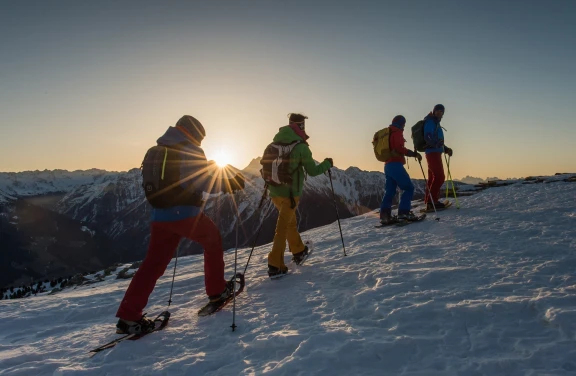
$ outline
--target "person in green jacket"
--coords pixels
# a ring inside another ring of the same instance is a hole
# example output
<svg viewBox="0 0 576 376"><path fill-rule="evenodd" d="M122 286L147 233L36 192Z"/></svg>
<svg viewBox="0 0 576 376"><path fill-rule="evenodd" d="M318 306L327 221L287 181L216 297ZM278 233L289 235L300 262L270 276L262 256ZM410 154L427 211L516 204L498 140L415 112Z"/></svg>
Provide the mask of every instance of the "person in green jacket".
<svg viewBox="0 0 576 376"><path fill-rule="evenodd" d="M297 229L296 210L303 188L305 173L311 176L317 176L329 170L333 165L333 158L327 158L321 163L317 165L313 159L311 151L307 142L308 136L305 131L305 120L309 117L296 113L290 113L289 118L289 124L280 128L272 141L276 143L288 144L296 141L300 141L293 149L290 155L290 171L295 171L291 174L293 182L291 186L268 186L269 194L273 203L278 211L278 217L272 249L268 256L268 274L272 279L287 273L288 269L284 262L284 254L287 240L292 257L292 260L298 265L308 256L309 250L303 243Z"/></svg>

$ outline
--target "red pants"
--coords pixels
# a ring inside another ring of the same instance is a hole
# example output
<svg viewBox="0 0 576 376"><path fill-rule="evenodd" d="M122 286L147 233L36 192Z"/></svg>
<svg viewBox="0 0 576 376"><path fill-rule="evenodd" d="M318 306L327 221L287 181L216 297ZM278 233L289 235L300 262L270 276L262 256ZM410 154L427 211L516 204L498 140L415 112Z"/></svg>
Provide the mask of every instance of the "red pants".
<svg viewBox="0 0 576 376"><path fill-rule="evenodd" d="M202 213L197 216L183 220L170 222L151 222L151 237L147 253L145 258L132 280L119 307L116 316L125 320L136 321L141 318L145 307L158 279L163 275L178 246L180 240L184 237L199 243L204 247L204 266L206 295L219 295L225 290L224 267L224 257L220 232L211 219Z"/></svg>
<svg viewBox="0 0 576 376"><path fill-rule="evenodd" d="M435 203L439 201L440 191L441 187L445 180L445 177L442 160L442 152L433 152L431 153L427 153L426 156L428 167L428 174L429 174L425 199L425 203L428 203L430 200L430 193Z"/></svg>

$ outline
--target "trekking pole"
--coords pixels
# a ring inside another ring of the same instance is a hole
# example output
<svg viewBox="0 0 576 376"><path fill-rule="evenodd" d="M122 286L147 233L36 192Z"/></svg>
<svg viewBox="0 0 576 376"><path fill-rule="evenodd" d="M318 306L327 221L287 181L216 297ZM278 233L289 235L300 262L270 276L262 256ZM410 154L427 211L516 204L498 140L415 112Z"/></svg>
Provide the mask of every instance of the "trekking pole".
<svg viewBox="0 0 576 376"><path fill-rule="evenodd" d="M244 271L244 276L245 276L249 263L255 247L257 240L259 237L264 221L262 220L260 224L252 245L252 248L247 261ZM261 214L261 210L262 206L267 194L267 185L265 185L263 194L258 207L257 210L258 213Z"/></svg>
<svg viewBox="0 0 576 376"><path fill-rule="evenodd" d="M172 297L173 290L175 278L175 275L177 263L179 251L179 245L176 250L176 255L174 268L173 273L173 277L171 287L170 294L168 302L168 307L169 307L172 301L171 297Z"/></svg>
<svg viewBox="0 0 576 376"><path fill-rule="evenodd" d="M418 161L423 175L424 180L426 184L426 190L427 190L430 197L431 202L434 209L435 214L436 218L435 219L436 221L440 221L440 219L437 214L437 211L435 206L434 201L432 197L431 192L428 186L428 184L423 168L420 160Z"/></svg>
<svg viewBox="0 0 576 376"><path fill-rule="evenodd" d="M236 300L236 294L237 266L238 248L239 230L240 214L236 206L236 237L235 254L234 273L233 282L234 280L233 287L233 318L231 327L233 332L237 326L235 324Z"/></svg>
<svg viewBox="0 0 576 376"><path fill-rule="evenodd" d="M340 220L335 195L335 193L332 181L331 169L328 169L333 198L333 200L336 212L337 220L340 232L342 244L343 248L344 256L347 256L344 243L343 236L341 228Z"/></svg>
<svg viewBox="0 0 576 376"><path fill-rule="evenodd" d="M450 157L446 157L446 153L444 156L446 161L448 174L452 187L452 189L456 203L456 206L458 210L460 208L458 199L456 194L455 187L451 174L449 166L450 162ZM448 184L447 186L447 197L448 195Z"/></svg>

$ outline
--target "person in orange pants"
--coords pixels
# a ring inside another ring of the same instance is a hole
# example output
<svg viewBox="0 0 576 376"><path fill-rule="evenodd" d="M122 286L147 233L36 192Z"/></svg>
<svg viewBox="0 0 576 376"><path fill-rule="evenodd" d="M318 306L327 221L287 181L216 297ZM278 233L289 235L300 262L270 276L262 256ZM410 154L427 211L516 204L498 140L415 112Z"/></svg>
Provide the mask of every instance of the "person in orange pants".
<svg viewBox="0 0 576 376"><path fill-rule="evenodd" d="M280 276L287 273L288 269L284 261L284 254L287 241L295 263L299 264L308 254L308 249L303 243L297 229L296 210L303 189L304 171L310 176L316 176L325 172L333 166L333 159L327 158L318 165L314 162L309 146L306 141L309 137L305 131L305 121L307 117L301 114L291 113L289 117L289 125L280 128L272 142L285 145L298 142L291 152L289 158L289 171L291 171L292 185L268 186L271 199L278 211L278 217L272 249L268 256L268 275L272 278Z"/></svg>
<svg viewBox="0 0 576 376"><path fill-rule="evenodd" d="M179 153L179 159L168 161L167 176L174 174L178 184L171 184L169 190L159 192L174 204L152 208L151 236L146 256L131 282L115 316L119 318L116 328L118 334L134 334L151 331L154 327L153 321L143 316L143 311L158 279L163 275L182 238L186 238L200 243L204 249L205 290L211 302L222 302L234 292L234 284L225 282L224 273L224 256L220 232L212 220L203 213L202 192L216 193L221 192L231 193L244 188L244 178L239 173L233 179L218 178L211 174L212 170L200 145L206 133L201 123L187 114L179 120L175 127L170 127L164 135L158 139L157 144L163 148ZM143 162L143 178L145 169Z"/></svg>

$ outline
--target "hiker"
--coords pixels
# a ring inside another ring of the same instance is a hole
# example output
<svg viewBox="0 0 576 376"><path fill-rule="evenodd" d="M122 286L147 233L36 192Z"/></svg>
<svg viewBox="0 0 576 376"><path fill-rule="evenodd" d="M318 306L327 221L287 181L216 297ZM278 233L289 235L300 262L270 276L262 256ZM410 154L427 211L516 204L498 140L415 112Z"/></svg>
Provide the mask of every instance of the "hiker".
<svg viewBox="0 0 576 376"><path fill-rule="evenodd" d="M234 282L227 282L224 277L224 256L220 232L212 220L203 213L202 192L215 193L221 192L232 193L244 189L244 179L241 173L230 179L210 174L217 171L215 166L210 167L200 145L206 134L203 125L192 116L185 115L176 123L175 127L169 127L165 134L156 141L162 153L175 153L176 159L166 161L166 155L162 161L166 167L166 177L162 172L163 178L175 181L168 189L159 192L159 196L149 200L157 206L152 209L151 235L146 257L133 278L128 288L116 314L119 319L117 325L117 334L127 334L147 332L154 328L154 321L143 316L143 311L159 277L163 275L182 238L187 238L201 244L204 249L205 290L211 302L223 302L231 296L234 290ZM149 155L154 148L150 148L143 162L143 185L147 191L153 189L147 180ZM163 201L154 201L159 197Z"/></svg>
<svg viewBox="0 0 576 376"><path fill-rule="evenodd" d="M304 179L304 172L311 176L318 176L333 167L333 158L327 158L317 166L314 160L307 141L309 137L305 131L305 122L308 117L302 114L292 113L289 116L289 124L280 128L278 133L274 137L272 145L278 144L287 145L297 142L289 154L284 156L289 173L291 184L267 185L270 197L278 212L278 216L272 249L268 256L268 274L270 278L282 276L289 271L284 261L284 254L287 240L292 256L292 260L298 265L308 256L309 252L308 246L303 243L297 229L296 208L302 194Z"/></svg>
<svg viewBox="0 0 576 376"><path fill-rule="evenodd" d="M396 218L392 217L391 211L392 201L396 194L397 187L399 187L402 191L398 208L398 221L414 221L419 218L411 211L411 202L414 192L414 186L407 172L403 166L406 162L405 156L414 157L419 161L423 158L419 153L406 148L403 133L406 122L405 116L397 115L393 119L389 129L389 145L391 156L385 162L384 171L386 180L385 187L385 194L382 200L380 210L380 220L383 225L390 224L396 222Z"/></svg>
<svg viewBox="0 0 576 376"><path fill-rule="evenodd" d="M426 144L426 148L425 153L428 166L428 179L425 200L426 206L426 210L441 209L445 209L445 204L439 201L440 190L445 180L444 170L442 160L442 152L452 157L453 153L451 148L447 147L444 143L444 138L443 129L440 124L446 108L441 104L437 104L429 114L424 119L424 137Z"/></svg>

